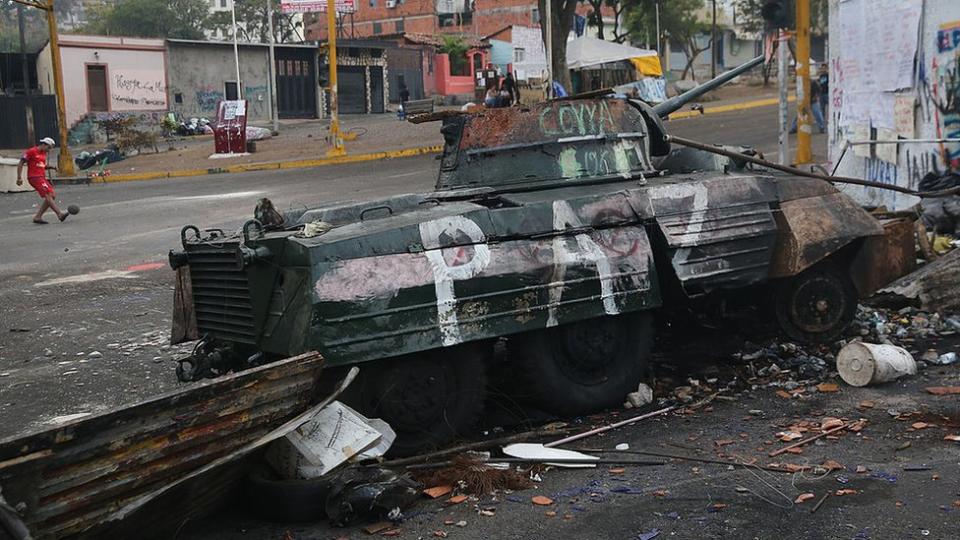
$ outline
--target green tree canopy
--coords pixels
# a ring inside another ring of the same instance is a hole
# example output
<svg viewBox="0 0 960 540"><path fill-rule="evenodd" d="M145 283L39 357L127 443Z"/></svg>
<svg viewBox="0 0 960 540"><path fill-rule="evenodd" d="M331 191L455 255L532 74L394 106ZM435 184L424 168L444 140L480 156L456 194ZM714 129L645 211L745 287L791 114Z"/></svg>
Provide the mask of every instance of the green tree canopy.
<svg viewBox="0 0 960 540"><path fill-rule="evenodd" d="M209 19L209 4L207 0L121 0L113 5L104 5L93 13L90 21L83 31L90 33L118 36L192 39L203 39L205 28Z"/></svg>

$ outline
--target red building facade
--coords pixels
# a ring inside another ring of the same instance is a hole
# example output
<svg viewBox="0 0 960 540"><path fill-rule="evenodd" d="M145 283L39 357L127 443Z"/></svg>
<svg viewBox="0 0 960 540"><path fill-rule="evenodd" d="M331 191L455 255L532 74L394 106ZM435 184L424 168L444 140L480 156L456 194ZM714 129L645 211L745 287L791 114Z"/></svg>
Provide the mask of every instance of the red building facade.
<svg viewBox="0 0 960 540"><path fill-rule="evenodd" d="M342 16L342 36L371 39L381 35L412 33L432 35L441 33L466 34L477 36L489 35L510 25L538 26L540 21L537 0L357 0L357 10L354 14ZM321 17L305 17L305 39L322 41L326 39L326 20Z"/></svg>

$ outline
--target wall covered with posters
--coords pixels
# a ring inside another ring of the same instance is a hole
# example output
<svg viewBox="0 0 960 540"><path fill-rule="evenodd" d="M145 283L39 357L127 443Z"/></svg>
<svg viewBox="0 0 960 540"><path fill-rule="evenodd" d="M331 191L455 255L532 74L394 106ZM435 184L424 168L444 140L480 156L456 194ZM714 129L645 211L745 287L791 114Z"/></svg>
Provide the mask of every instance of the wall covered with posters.
<svg viewBox="0 0 960 540"><path fill-rule="evenodd" d="M960 143L908 142L917 139L960 138L960 2L937 0L830 0L829 158L840 174L915 189L926 174L960 170ZM844 188L862 204L903 210L917 203L917 198L886 190L848 186ZM858 141L876 141L865 145L847 145Z"/></svg>

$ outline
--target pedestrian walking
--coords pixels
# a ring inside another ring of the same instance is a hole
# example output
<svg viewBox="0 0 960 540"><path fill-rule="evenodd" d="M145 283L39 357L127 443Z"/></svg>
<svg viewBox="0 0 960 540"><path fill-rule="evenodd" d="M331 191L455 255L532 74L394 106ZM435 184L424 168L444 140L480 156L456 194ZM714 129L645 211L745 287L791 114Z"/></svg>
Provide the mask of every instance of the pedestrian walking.
<svg viewBox="0 0 960 540"><path fill-rule="evenodd" d="M66 212L62 212L55 202L56 195L53 187L47 179L46 174L47 169L56 169L55 165L47 165L47 151L55 146L55 141L49 137L44 137L37 145L26 150L20 159L17 170L17 185L23 185L22 172L25 164L27 169L27 181L43 200L37 212L32 219L34 224L49 224L43 218L43 214L49 209L53 210L61 223L70 215Z"/></svg>

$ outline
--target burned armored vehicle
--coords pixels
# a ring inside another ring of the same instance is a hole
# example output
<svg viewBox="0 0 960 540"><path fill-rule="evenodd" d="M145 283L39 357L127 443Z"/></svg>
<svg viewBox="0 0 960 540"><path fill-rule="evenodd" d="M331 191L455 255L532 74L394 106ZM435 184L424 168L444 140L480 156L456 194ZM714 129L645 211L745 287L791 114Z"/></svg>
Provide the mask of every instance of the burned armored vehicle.
<svg viewBox="0 0 960 540"><path fill-rule="evenodd" d="M872 292L854 270L866 256L875 256L884 230L877 221L829 183L751 168L735 159L671 147L660 118L739 72L735 72L653 108L639 101L606 98L553 100L529 107L444 115L441 129L445 144L435 191L366 202L322 206L248 221L237 235L189 226L182 230L182 251L171 252L171 265L180 272L178 318L194 321L198 341L194 355L181 361L178 376L191 380L312 350L323 353L328 367L362 365L352 402L368 415L385 419L398 433L398 453L444 442L476 420L484 405L487 360L494 342L505 338L512 377L524 383L538 407L564 416L594 412L620 403L645 375L654 336L654 321L666 308L691 307L741 294L746 288L765 288L784 332L797 339L828 340L836 337L853 318L859 296Z"/></svg>

